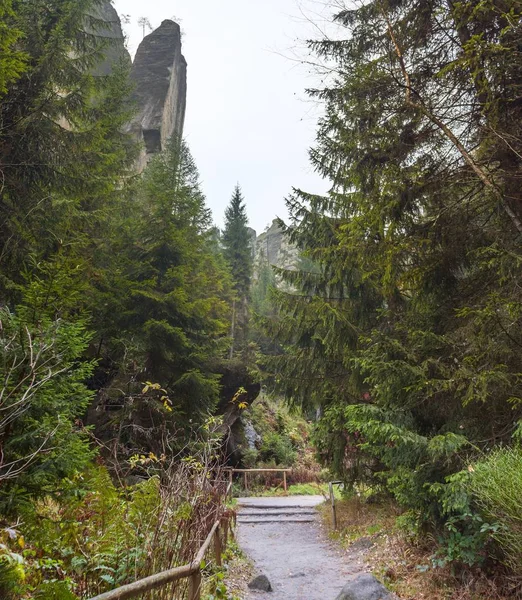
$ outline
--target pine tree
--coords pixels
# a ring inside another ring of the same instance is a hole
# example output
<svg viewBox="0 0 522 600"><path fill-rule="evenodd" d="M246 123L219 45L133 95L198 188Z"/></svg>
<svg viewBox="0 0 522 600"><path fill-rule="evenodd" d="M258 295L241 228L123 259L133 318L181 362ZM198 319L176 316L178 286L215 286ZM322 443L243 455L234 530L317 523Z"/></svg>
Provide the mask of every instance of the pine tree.
<svg viewBox="0 0 522 600"><path fill-rule="evenodd" d="M236 295L233 306L233 313L231 331L232 343L229 356L232 357L234 350L240 348L245 343L247 335L248 313L248 302L249 298L253 265L253 253L245 205L240 186L238 184L235 189L229 205L225 212L225 226L222 237L223 251L226 262L229 266Z"/></svg>

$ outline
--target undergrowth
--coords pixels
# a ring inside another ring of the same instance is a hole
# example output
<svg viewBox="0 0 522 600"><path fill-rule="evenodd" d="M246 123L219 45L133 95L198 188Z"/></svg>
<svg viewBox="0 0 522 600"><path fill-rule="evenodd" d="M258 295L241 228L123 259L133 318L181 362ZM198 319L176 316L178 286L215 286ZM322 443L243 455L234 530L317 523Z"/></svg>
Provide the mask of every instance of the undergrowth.
<svg viewBox="0 0 522 600"><path fill-rule="evenodd" d="M24 502L18 509L19 522L0 531L0 599L7 600L35 599L40 600L83 600L142 578L192 561L222 509L226 487L211 447L203 444L196 454L175 457L168 465L165 458L139 457L133 461L134 471L142 474L141 482L131 486L115 484L105 466L99 465L64 482L59 492L31 502ZM154 591L146 596L146 600L181 600L184 596L187 581Z"/></svg>
<svg viewBox="0 0 522 600"><path fill-rule="evenodd" d="M321 508L323 520L332 538L349 552L352 545L362 539L366 542L365 546L372 546L366 555L366 561L369 567L382 582L402 600L510 600L522 598L517 578L498 565L470 568L449 563L439 566L437 559L439 548L436 536L427 533L423 536L412 536L410 531L404 528L404 521L395 503L387 500L367 503L363 498L355 496L337 501L338 530L333 532L330 506L326 505Z"/></svg>

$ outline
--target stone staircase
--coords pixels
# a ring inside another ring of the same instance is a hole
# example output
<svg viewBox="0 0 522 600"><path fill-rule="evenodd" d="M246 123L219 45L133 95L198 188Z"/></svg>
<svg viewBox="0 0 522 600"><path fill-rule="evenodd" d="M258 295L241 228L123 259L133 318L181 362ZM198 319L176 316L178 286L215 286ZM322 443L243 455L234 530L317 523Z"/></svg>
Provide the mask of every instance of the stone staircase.
<svg viewBox="0 0 522 600"><path fill-rule="evenodd" d="M256 503L252 500L247 503L239 503L238 524L249 524L288 523L310 523L315 521L317 517L317 510L312 506L304 504L288 503L282 503L277 505L273 505L262 503Z"/></svg>

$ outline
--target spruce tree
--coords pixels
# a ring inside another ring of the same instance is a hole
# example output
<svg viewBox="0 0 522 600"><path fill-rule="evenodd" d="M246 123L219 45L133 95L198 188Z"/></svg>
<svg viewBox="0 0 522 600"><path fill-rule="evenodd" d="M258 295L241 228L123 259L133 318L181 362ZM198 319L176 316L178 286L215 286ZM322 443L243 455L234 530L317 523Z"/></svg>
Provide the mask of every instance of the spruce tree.
<svg viewBox="0 0 522 600"><path fill-rule="evenodd" d="M246 211L246 207L240 186L238 184L234 190L230 203L225 212L225 226L223 231L222 240L224 251L224 255L230 267L235 288L240 298L248 298L252 275L253 261L251 241L251 237L248 227L248 219Z"/></svg>
<svg viewBox="0 0 522 600"><path fill-rule="evenodd" d="M142 451L165 452L164 444L183 447L184 439L175 440L175 428L196 426L213 411L219 398L220 366L227 349L232 283L217 247L216 235L200 184L197 168L186 143L173 139L166 150L152 159L137 186L124 205L119 230L110 243L115 258L102 273L95 316L98 332L98 342L104 362L99 378L107 378L104 394L122 408L107 426L117 433L123 432L120 449L137 446ZM140 394L146 381L162 386L168 404Z"/></svg>
<svg viewBox="0 0 522 600"><path fill-rule="evenodd" d="M233 305L233 312L231 330L231 337L232 343L230 351L231 358L235 349L240 349L246 340L248 320L248 302L249 298L253 265L253 253L245 205L240 186L236 185L230 202L225 212L225 227L222 235L223 253L230 270L236 295Z"/></svg>
<svg viewBox="0 0 522 600"><path fill-rule="evenodd" d="M522 165L519 90L522 79L519 41L521 30L521 2L386 2L376 0L335 15L344 34L340 40L321 40L310 45L333 69L323 88L311 93L325 104L325 114L319 125L317 146L311 151L312 164L333 186L325 198L298 190L287 200L292 222L287 229L291 239L320 270L288 272L283 275L297 293L277 292L280 320L266 324L286 350L273 365L282 388L290 401L305 407L321 405L325 415L318 427L316 440L323 458L348 480L385 482L389 491L420 520L465 519L465 506L452 504L456 493L465 494L450 477L465 465L471 447L508 443L522 417L521 359L522 327L521 295L520 226L522 198L516 182Z"/></svg>
<svg viewBox="0 0 522 600"><path fill-rule="evenodd" d="M12 2L12 9L5 13L7 27L14 32L21 32L16 47L25 55L26 67L8 84L0 106L0 159L2 174L0 193L0 299L12 305L21 299L15 287L23 282L22 273L59 251L76 252L92 244L97 235L115 196L120 192L122 178L133 159L132 143L122 130L132 114L128 65L117 65L109 76L95 76L96 67L102 62L110 40L102 34L107 24L90 15L101 0L42 1Z"/></svg>
<svg viewBox="0 0 522 600"><path fill-rule="evenodd" d="M23 486L28 494L49 493L59 487L60 479L82 468L91 454L88 439L79 424L94 394L86 385L94 368L89 357L94 292L106 259L101 242L109 233L106 225L122 192L122 182L133 159L133 143L122 131L131 114L127 66L118 64L109 76L93 76L102 60L109 41L101 33L108 25L89 15L100 0L0 2L0 50L15 45L6 55L0 51L0 135L0 304L3 310L2 361L0 368L3 383L1 407L7 417L0 425L0 476L8 479L4 494L11 494L16 486Z"/></svg>

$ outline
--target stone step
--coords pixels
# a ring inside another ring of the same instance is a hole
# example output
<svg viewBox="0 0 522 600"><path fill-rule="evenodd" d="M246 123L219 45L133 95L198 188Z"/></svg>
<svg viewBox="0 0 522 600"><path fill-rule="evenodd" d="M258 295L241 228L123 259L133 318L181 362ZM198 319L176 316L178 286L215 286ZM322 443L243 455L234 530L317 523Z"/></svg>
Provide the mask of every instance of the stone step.
<svg viewBox="0 0 522 600"><path fill-rule="evenodd" d="M253 516L246 516L242 517L240 513L237 520L239 524L252 524L285 523L311 523L316 521L315 517L304 515L302 517L298 516L289 516L279 517L261 516L257 517Z"/></svg>
<svg viewBox="0 0 522 600"><path fill-rule="evenodd" d="M309 505L294 505L296 504L281 505L273 506L275 505L253 504L247 503L243 504L239 503L239 508L243 510L247 509L266 510L289 510L287 509L296 510L316 510Z"/></svg>
<svg viewBox="0 0 522 600"><path fill-rule="evenodd" d="M242 509L239 514L245 516L275 516L279 515L281 516L304 515L314 516L318 513L314 510L306 509L299 509L295 510L287 509L272 509L260 510L256 509L252 510L248 509Z"/></svg>

